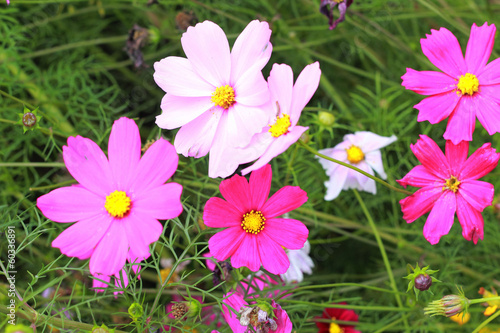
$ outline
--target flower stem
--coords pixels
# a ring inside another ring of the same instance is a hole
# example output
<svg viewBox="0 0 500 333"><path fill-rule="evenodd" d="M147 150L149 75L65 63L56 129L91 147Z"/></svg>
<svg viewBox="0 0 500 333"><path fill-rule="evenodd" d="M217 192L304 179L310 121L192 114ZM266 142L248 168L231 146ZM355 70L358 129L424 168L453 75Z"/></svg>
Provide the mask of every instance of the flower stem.
<svg viewBox="0 0 500 333"><path fill-rule="evenodd" d="M375 181L392 190L408 195L412 195L413 193L403 189L401 189L391 185L383 180L364 171L352 165L332 158L322 154L299 139L298 143L307 150L317 156L346 167L351 169L362 174L367 177Z"/></svg>
<svg viewBox="0 0 500 333"><path fill-rule="evenodd" d="M495 319L499 316L500 316L500 311L496 311L496 312L480 324L472 333L477 333L489 323Z"/></svg>

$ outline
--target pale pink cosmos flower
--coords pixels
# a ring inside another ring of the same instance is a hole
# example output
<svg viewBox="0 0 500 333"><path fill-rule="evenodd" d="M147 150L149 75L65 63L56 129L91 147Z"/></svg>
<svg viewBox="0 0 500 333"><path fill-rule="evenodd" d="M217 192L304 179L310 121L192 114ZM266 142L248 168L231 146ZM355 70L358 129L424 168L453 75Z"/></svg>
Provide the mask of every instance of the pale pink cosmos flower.
<svg viewBox="0 0 500 333"><path fill-rule="evenodd" d="M469 145L467 141L463 141L456 145L450 141L446 142L445 154L444 155L435 142L425 135L420 135L420 138L415 145L411 145L411 149L421 164L415 167L402 179L397 181L401 186L408 186L423 187L410 196L400 201L404 218L409 224L424 214L430 211L423 230L424 237L432 244L437 244L442 236L448 234L454 221L455 211L462 228L462 234L464 238L475 243L484 236L482 210L492 204L494 193L494 188L492 184L477 180L492 171L497 165L500 155L492 148L490 142L484 145L467 158Z"/></svg>
<svg viewBox="0 0 500 333"><path fill-rule="evenodd" d="M210 152L209 163L209 177L227 177L235 170L229 171L225 165L226 161L222 155L227 148L247 146L253 135L259 132L268 123L271 116L262 106L269 101L269 89L261 71L270 58L272 47L269 41L271 34L268 23L255 20L249 23L236 40L231 51L224 31L213 22L207 21L188 28L180 40L187 58L183 58L170 56L156 63L154 77L157 84L167 93L161 102L162 114L157 116L156 123L160 128L171 129L181 127L176 136L174 144L177 151L185 156L201 157Z"/></svg>
<svg viewBox="0 0 500 333"><path fill-rule="evenodd" d="M344 136L344 141L332 148L319 150L319 153L340 161L350 164L372 175L373 175L375 170L383 180L387 178L384 169L380 149L394 142L398 139L393 135L390 137L383 137L373 133L365 131L349 134ZM375 181L354 170L341 165L316 156L330 178L325 184L327 191L325 195L325 200L332 200L338 197L342 189L352 188L376 194L376 186Z"/></svg>
<svg viewBox="0 0 500 333"><path fill-rule="evenodd" d="M418 71L408 68L406 74L402 76L404 87L422 95L430 95L414 107L419 110L418 121L428 121L433 124L449 118L444 138L456 144L463 140L471 141L477 118L490 135L500 131L500 58L487 64L493 47L496 29L495 25L490 25L486 23L480 27L473 23L464 59L460 46L456 37L448 29L431 30L431 34L420 41L424 55L439 69L444 72L426 71Z"/></svg>
<svg viewBox="0 0 500 333"><path fill-rule="evenodd" d="M57 222L77 222L65 230L52 242L52 246L59 248L63 254L83 260L90 258L89 266L91 274L104 280L103 276L116 275L124 266L127 259L133 263L137 263L150 256L149 245L158 240L164 228L158 219L170 219L178 216L182 211L182 205L180 201L182 186L176 183L165 183L177 169L178 157L173 146L168 142L161 138L151 145L141 159L141 141L138 127L133 120L123 117L113 123L108 146L108 158L94 141L80 136L68 138L68 145L63 147L63 158L69 173L78 181L78 185L60 188L38 198L37 206L47 218Z"/></svg>
<svg viewBox="0 0 500 333"><path fill-rule="evenodd" d="M251 143L245 148L227 152L228 160L232 155L237 160L241 160L240 164L248 162L256 158L259 158L253 165L242 170L243 175L260 168L268 163L275 157L282 153L298 140L308 127L297 126L298 121L302 111L309 101L315 92L319 84L321 73L318 61L305 67L297 79L295 86L293 83L293 72L290 66L283 64L274 64L269 76L268 81L271 97L269 105L273 111L274 116L269 125L264 127L261 132L253 137ZM243 160L236 157L242 155L252 158L249 160Z"/></svg>
<svg viewBox="0 0 500 333"><path fill-rule="evenodd" d="M307 201L307 193L297 186L285 186L268 199L271 186L272 174L271 166L267 165L251 173L249 183L244 177L237 175L221 182L220 191L225 200L215 197L209 199L205 206L203 216L204 222L207 226L215 228L228 228L213 235L208 242L210 253L221 262L231 256L231 264L234 268L247 267L252 271L258 271L261 265L269 272L275 274L285 273L290 264L289 260L283 248L294 249L301 249L308 237L308 230L302 222L292 219L278 218L278 217L299 207Z"/></svg>
<svg viewBox="0 0 500 333"><path fill-rule="evenodd" d="M309 255L310 249L310 245L308 241L306 241L302 249L294 250L285 249L290 262L290 266L286 273L280 275L283 280L288 283L298 282L302 282L304 278L304 273L308 274L312 274L312 268L314 268L314 263Z"/></svg>

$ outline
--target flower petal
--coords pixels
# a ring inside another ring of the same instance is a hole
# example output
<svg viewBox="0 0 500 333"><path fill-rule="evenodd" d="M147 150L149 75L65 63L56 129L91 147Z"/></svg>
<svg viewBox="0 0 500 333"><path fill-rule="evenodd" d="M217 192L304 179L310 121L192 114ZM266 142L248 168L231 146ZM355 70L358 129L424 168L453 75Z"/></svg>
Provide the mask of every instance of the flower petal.
<svg viewBox="0 0 500 333"><path fill-rule="evenodd" d="M438 68L447 74L453 77L458 77L465 73L466 67L460 46L457 39L450 31L445 28L441 28L438 30L431 29L431 35L426 34L426 38L421 40L422 51L427 58Z"/></svg>
<svg viewBox="0 0 500 333"><path fill-rule="evenodd" d="M464 140L467 141L472 141L472 135L474 131L476 121L475 96L463 95L460 99L458 104L453 112L449 117L447 127L443 137L447 140L451 140L455 144L457 144Z"/></svg>
<svg viewBox="0 0 500 333"><path fill-rule="evenodd" d="M240 226L228 228L217 233L210 238L208 242L210 252L217 260L222 261L233 255L235 251L237 251L243 241L243 238L247 235Z"/></svg>
<svg viewBox="0 0 500 333"><path fill-rule="evenodd" d="M226 321L226 322L231 329L233 333L243 333L247 332L247 327L240 324L238 317L238 311L243 307L249 304L244 300L243 296L235 292L228 297L227 298L228 294L223 295L225 299L222 303L222 315ZM235 312L229 309L228 306L232 308Z"/></svg>
<svg viewBox="0 0 500 333"><path fill-rule="evenodd" d="M452 91L440 94L433 95L424 99L413 107L419 110L419 113L417 119L420 122L424 121L428 121L432 124L436 124L450 116L455 109L460 99L460 95L453 91Z"/></svg>
<svg viewBox="0 0 500 333"><path fill-rule="evenodd" d="M105 198L97 195L81 186L70 186L56 189L42 196L37 199L37 206L48 219L57 222L73 222L95 216L101 214L107 214L104 208L105 202Z"/></svg>
<svg viewBox="0 0 500 333"><path fill-rule="evenodd" d="M480 122L490 135L500 132L500 104L496 102L491 98L485 94L480 93L476 95L473 101L475 105L475 113L477 117Z"/></svg>
<svg viewBox="0 0 500 333"><path fill-rule="evenodd" d="M459 179L478 179L484 176L494 169L497 165L500 158L500 154L496 153L496 149L492 148L490 143L486 143L472 154L464 164L461 171Z"/></svg>
<svg viewBox="0 0 500 333"><path fill-rule="evenodd" d="M290 115L292 98L293 86L293 72L290 66L283 64L276 64L276 62L273 66L268 79L269 89L271 93L271 98L272 104L277 105L275 104L279 102L280 114L286 114Z"/></svg>
<svg viewBox="0 0 500 333"><path fill-rule="evenodd" d="M258 235L248 234L243 238L241 243L237 250L232 254L231 259L231 264L234 268L245 267L254 272L258 271L261 266L261 260L259 254L257 242Z"/></svg>
<svg viewBox="0 0 500 333"><path fill-rule="evenodd" d="M283 274L289 269L290 263L288 258L283 248L277 243L267 235L264 233L260 233L257 238L257 242L260 255L260 258L262 262L262 266L269 272L273 274Z"/></svg>
<svg viewBox="0 0 500 333"><path fill-rule="evenodd" d="M444 73L433 71L417 71L407 67L407 72L401 77L403 81L402 84L406 89L411 90L422 95L433 95L445 93L456 89L457 82L456 79Z"/></svg>
<svg viewBox="0 0 500 333"><path fill-rule="evenodd" d="M204 209L203 216L204 225L214 228L229 227L233 227L240 226L241 224L243 213L239 211L230 203L220 198L212 197L207 202Z"/></svg>
<svg viewBox="0 0 500 333"><path fill-rule="evenodd" d="M71 257L76 257L82 260L90 258L96 246L107 231L113 219L112 217L106 214L100 214L89 218L83 219L64 230L52 243L52 247L59 248L64 255Z"/></svg>
<svg viewBox="0 0 500 333"><path fill-rule="evenodd" d="M161 101L162 114L157 116L156 117L156 123L160 128L169 129L174 129L185 125L193 121L211 109L214 105L209 97L185 97L175 96L171 94L166 94Z"/></svg>
<svg viewBox="0 0 500 333"><path fill-rule="evenodd" d="M266 164L259 169L251 173L249 183L250 190L251 192L252 206L259 210L263 207L269 196L271 186L272 178L272 169L270 165Z"/></svg>
<svg viewBox="0 0 500 333"><path fill-rule="evenodd" d="M255 208L251 204L251 191L248 182L246 178L238 175L234 175L234 176L228 179L222 181L219 188L222 195L226 200L230 203L241 213L246 213Z"/></svg>
<svg viewBox="0 0 500 333"><path fill-rule="evenodd" d="M477 76L481 86L482 87L485 85L489 85L500 84L500 58L497 58L484 67L483 71L478 75Z"/></svg>
<svg viewBox="0 0 500 333"><path fill-rule="evenodd" d="M276 217L291 211L299 207L303 204L308 201L307 193L298 186L285 186L279 190L273 195L269 199L262 208L263 215L267 218L271 218Z"/></svg>
<svg viewBox="0 0 500 333"><path fill-rule="evenodd" d="M302 248L307 239L309 232L306 226L299 220L280 218L274 218L266 220L265 228L261 231L278 244L288 249L297 250Z"/></svg>
<svg viewBox="0 0 500 333"><path fill-rule="evenodd" d="M353 145L358 146L365 154L372 151L380 149L396 141L397 137L393 135L389 137L384 137L371 132L365 131L360 131L353 134L349 134L344 136L344 141L349 141Z"/></svg>
<svg viewBox="0 0 500 333"><path fill-rule="evenodd" d="M319 85L321 73L319 62L315 62L306 66L299 75L297 79L293 88L292 100L290 108L290 112L291 122L294 126L297 124L302 111L309 102L312 97L316 91Z"/></svg>
<svg viewBox="0 0 500 333"><path fill-rule="evenodd" d="M468 241L473 240L474 244L477 244L478 239L483 240L484 236L484 221L481 213L475 209L459 194L457 197L457 215L463 231L462 234L464 238Z"/></svg>
<svg viewBox="0 0 500 333"><path fill-rule="evenodd" d="M446 141L445 151L445 155L447 159L448 163L450 167L450 175L457 177L460 173L461 169L467 158L468 154L469 143L467 141L463 141L456 145L451 142L453 141Z"/></svg>
<svg viewBox="0 0 500 333"><path fill-rule="evenodd" d="M400 185L405 187L409 185L416 187L428 187L426 186L437 187L445 185L443 179L436 178L436 176L428 171L423 165L417 165L400 180L396 180Z"/></svg>
<svg viewBox="0 0 500 333"><path fill-rule="evenodd" d="M337 166L339 167L330 169L327 174L330 177L329 180L324 183L327 190L325 196L325 200L330 201L328 200L333 200L338 197L338 196L344 187L349 174L350 169L340 165ZM332 163L334 162L329 162Z"/></svg>
<svg viewBox="0 0 500 333"><path fill-rule="evenodd" d="M356 178L358 186L354 187L359 190L368 192L376 195L376 184L374 180L369 178L362 174L353 170L349 170L350 175L354 175ZM356 166L360 169L371 175L375 175L373 171L370 167L365 161L360 161ZM344 185L344 189L352 188L346 183L346 185Z"/></svg>
<svg viewBox="0 0 500 333"><path fill-rule="evenodd" d="M424 226L423 233L425 238L433 245L437 244L442 236L448 234L453 224L456 207L456 195L451 191L445 191L435 203Z"/></svg>
<svg viewBox="0 0 500 333"><path fill-rule="evenodd" d="M175 183L168 183L155 188L154 188L142 193L133 203L133 209L137 212L161 220L171 219L177 217L182 213L183 209L181 201L182 185Z"/></svg>
<svg viewBox="0 0 500 333"><path fill-rule="evenodd" d="M473 180L468 179L461 182L458 193L460 195L477 211L482 212L484 208L491 205L493 200L494 194L494 186L491 184L483 181Z"/></svg>
<svg viewBox="0 0 500 333"><path fill-rule="evenodd" d="M496 28L494 24L489 25L485 23L479 28L474 22L471 28L470 35L465 54L465 61L468 73L476 74L480 72L487 63L492 51L495 37Z"/></svg>
<svg viewBox="0 0 500 333"><path fill-rule="evenodd" d="M387 176L384 170L384 167L380 150L375 150L369 152L365 154L365 161L368 166L379 174L382 179L387 179Z"/></svg>
<svg viewBox="0 0 500 333"><path fill-rule="evenodd" d="M91 256L89 264L89 268L92 275L95 275L99 273L105 275L112 275L120 271L125 264L127 256L129 244L125 231L122 225L123 220L113 219L113 220L101 240L100 240Z"/></svg>
<svg viewBox="0 0 500 333"><path fill-rule="evenodd" d="M218 131L225 132L227 143L234 147L244 147L249 144L254 134L260 133L264 127L268 125L270 116L266 108L247 106L237 102L227 114L227 121L221 124Z"/></svg>
<svg viewBox="0 0 500 333"><path fill-rule="evenodd" d="M149 245L157 241L163 232L163 225L157 220L148 214L144 214L133 210L128 216L120 221L122 223L121 227L124 231L130 247L129 257L132 261L139 262L149 257L150 255L150 250Z"/></svg>
<svg viewBox="0 0 500 333"><path fill-rule="evenodd" d="M212 85L216 87L229 84L231 67L231 62L229 46L225 33L218 25L210 21L206 21L196 24L196 27L189 27L187 31L181 36L181 42L183 49L195 72Z"/></svg>
<svg viewBox="0 0 500 333"><path fill-rule="evenodd" d="M431 210L435 203L438 199L443 193L442 187L426 186L416 192L412 195L401 200L400 201L401 207L403 214L403 218L407 223L411 223L430 210Z"/></svg>
<svg viewBox="0 0 500 333"><path fill-rule="evenodd" d="M420 135L420 139L415 144L411 144L410 147L413 152L417 158L427 170L435 175L439 178L444 179L450 178L449 177L448 169L449 171L450 169L448 162L446 158L436 143L426 135Z"/></svg>

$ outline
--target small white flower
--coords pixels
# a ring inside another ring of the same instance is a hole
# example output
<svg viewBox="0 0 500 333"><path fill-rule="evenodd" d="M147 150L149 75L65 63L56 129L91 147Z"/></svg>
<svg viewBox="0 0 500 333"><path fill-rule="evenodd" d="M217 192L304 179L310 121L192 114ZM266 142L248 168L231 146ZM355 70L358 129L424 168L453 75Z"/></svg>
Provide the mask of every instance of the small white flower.
<svg viewBox="0 0 500 333"><path fill-rule="evenodd" d="M350 134L344 136L344 141L332 148L324 149L318 152L322 154L343 162L348 163L372 175L373 175L375 170L383 180L387 178L383 166L380 149L388 145L397 140L397 136L385 137L369 132L363 131ZM365 191L376 194L376 185L375 181L353 170L336 163L317 157L330 179L325 184L327 191L325 196L325 200L332 200L336 198L342 189L357 189L361 191Z"/></svg>
<svg viewBox="0 0 500 333"><path fill-rule="evenodd" d="M306 241L302 249L295 250L285 249L290 262L290 266L286 272L286 273L280 275L283 280L288 283L293 282L301 282L304 277L303 273L311 274L314 264L312 260L309 255L310 249L310 245L308 241Z"/></svg>

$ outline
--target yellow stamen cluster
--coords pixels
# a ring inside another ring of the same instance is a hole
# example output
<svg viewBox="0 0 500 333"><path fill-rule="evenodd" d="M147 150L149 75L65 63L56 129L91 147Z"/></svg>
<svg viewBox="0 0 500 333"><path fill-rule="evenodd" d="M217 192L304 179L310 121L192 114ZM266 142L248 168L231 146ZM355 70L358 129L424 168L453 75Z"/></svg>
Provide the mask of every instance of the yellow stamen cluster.
<svg viewBox="0 0 500 333"><path fill-rule="evenodd" d="M339 326L339 325L335 323L331 323L329 329L329 333L344 333L344 329Z"/></svg>
<svg viewBox="0 0 500 333"><path fill-rule="evenodd" d="M273 137L278 137L288 132L289 127L291 126L290 117L289 115L285 114L284 113L281 117L277 117L277 118L276 122L272 125L270 126L269 131Z"/></svg>
<svg viewBox="0 0 500 333"><path fill-rule="evenodd" d="M243 215L243 219L241 225L241 226L245 232L255 234L257 234L264 229L266 219L260 211L256 211L252 210L250 212Z"/></svg>
<svg viewBox="0 0 500 333"><path fill-rule="evenodd" d="M355 164L356 164L364 160L364 154L362 150L358 147L354 145L347 149L346 150L347 154L347 158L350 163Z"/></svg>
<svg viewBox="0 0 500 333"><path fill-rule="evenodd" d="M118 191L116 190L106 197L105 208L110 215L114 217L121 218L129 212L131 207L131 200L124 191Z"/></svg>
<svg viewBox="0 0 500 333"><path fill-rule="evenodd" d="M443 191L446 190L450 190L454 192L455 193L458 191L460 183L461 183L455 176L451 176L451 178L446 180L446 183L444 187L443 185Z"/></svg>
<svg viewBox="0 0 500 333"><path fill-rule="evenodd" d="M458 82L457 87L460 91L462 95L463 95L467 94L471 96L476 92L479 90L479 81L475 75L468 73L464 74L466 75L461 75Z"/></svg>
<svg viewBox="0 0 500 333"><path fill-rule="evenodd" d="M234 90L231 86L227 85L223 86L221 86L216 88L215 92L213 92L211 99L212 102L217 106L224 107L222 108L227 109L232 106L235 102L235 95Z"/></svg>

